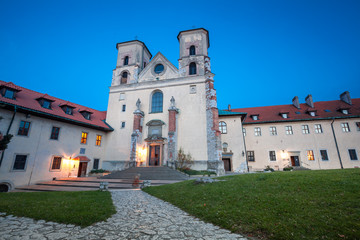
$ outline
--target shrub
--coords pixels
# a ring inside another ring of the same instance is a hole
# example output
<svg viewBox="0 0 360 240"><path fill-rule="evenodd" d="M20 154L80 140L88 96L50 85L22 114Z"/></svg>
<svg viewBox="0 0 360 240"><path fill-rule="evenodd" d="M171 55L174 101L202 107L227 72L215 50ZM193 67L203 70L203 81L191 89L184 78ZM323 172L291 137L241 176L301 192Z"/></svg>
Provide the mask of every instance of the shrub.
<svg viewBox="0 0 360 240"><path fill-rule="evenodd" d="M94 169L89 172L91 173L110 173L110 171L102 169Z"/></svg>
<svg viewBox="0 0 360 240"><path fill-rule="evenodd" d="M267 167L263 170L265 171L269 171L274 172L274 169L272 168L268 165L269 166L265 166Z"/></svg>
<svg viewBox="0 0 360 240"><path fill-rule="evenodd" d="M283 171L289 171L293 170L293 167L289 167L291 166L283 168Z"/></svg>
<svg viewBox="0 0 360 240"><path fill-rule="evenodd" d="M176 167L180 170L190 169L191 165L193 165L194 162L192 157L190 153L186 154L185 153L181 146L178 152Z"/></svg>

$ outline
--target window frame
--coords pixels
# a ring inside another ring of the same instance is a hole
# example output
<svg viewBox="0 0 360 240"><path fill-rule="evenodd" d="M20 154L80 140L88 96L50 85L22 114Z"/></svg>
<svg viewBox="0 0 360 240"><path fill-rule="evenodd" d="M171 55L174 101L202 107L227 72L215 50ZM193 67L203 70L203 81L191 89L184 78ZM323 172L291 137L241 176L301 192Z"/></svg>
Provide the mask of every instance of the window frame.
<svg viewBox="0 0 360 240"><path fill-rule="evenodd" d="M353 149L348 149L349 157L351 161L355 161L359 160L356 149L355 148ZM355 159L353 159L353 156L355 156ZM352 151L353 154L351 154Z"/></svg>
<svg viewBox="0 0 360 240"><path fill-rule="evenodd" d="M321 124L316 124L314 125L315 131L316 134L320 134L324 132L323 131Z"/></svg>
<svg viewBox="0 0 360 240"><path fill-rule="evenodd" d="M342 123L341 124L342 132L346 133L351 131L350 128L349 124L347 123L349 122L344 122Z"/></svg>
<svg viewBox="0 0 360 240"><path fill-rule="evenodd" d="M129 64L129 56L125 56L123 62L123 66L128 66Z"/></svg>
<svg viewBox="0 0 360 240"><path fill-rule="evenodd" d="M126 125L125 121L121 121L121 129L124 129Z"/></svg>
<svg viewBox="0 0 360 240"><path fill-rule="evenodd" d="M82 131L81 135L81 139L80 144L86 145L87 143L88 136L88 132L86 132Z"/></svg>
<svg viewBox="0 0 360 240"><path fill-rule="evenodd" d="M20 136L24 136L28 137L29 135L30 130L31 126L31 122L29 121L20 120L19 128L17 132L17 135ZM25 131L24 129L27 129L25 128L26 124L27 122L28 124L27 130ZM21 127L21 126L24 121L24 127Z"/></svg>
<svg viewBox="0 0 360 240"><path fill-rule="evenodd" d="M254 127L254 135L257 136L261 136L261 127Z"/></svg>
<svg viewBox="0 0 360 240"><path fill-rule="evenodd" d="M128 82L129 73L127 71L123 71L122 73L121 71L120 78L120 84L127 84ZM124 77L124 73L126 76L127 77Z"/></svg>
<svg viewBox="0 0 360 240"><path fill-rule="evenodd" d="M102 135L98 134L96 135L95 146L99 146L100 148L102 140Z"/></svg>
<svg viewBox="0 0 360 240"><path fill-rule="evenodd" d="M126 104L123 104L122 107L122 112L125 112L126 110Z"/></svg>
<svg viewBox="0 0 360 240"><path fill-rule="evenodd" d="M227 126L226 122L222 121L220 121L219 124L219 130L221 133L222 134L227 134Z"/></svg>
<svg viewBox="0 0 360 240"><path fill-rule="evenodd" d="M197 64L195 62L191 62L189 65L189 75L197 75Z"/></svg>
<svg viewBox="0 0 360 240"><path fill-rule="evenodd" d="M246 151L246 158L248 162L255 162L255 155L254 151Z"/></svg>
<svg viewBox="0 0 360 240"><path fill-rule="evenodd" d="M302 125L302 133L305 134L310 134L310 132L309 125Z"/></svg>
<svg viewBox="0 0 360 240"><path fill-rule="evenodd" d="M151 96L150 100L151 99L150 113L163 113L164 103L164 96L163 92L159 90L156 90L152 92ZM161 96L161 99L160 101L160 97L158 97L156 96ZM162 95L159 95L160 94Z"/></svg>
<svg viewBox="0 0 360 240"><path fill-rule="evenodd" d="M286 135L293 135L293 130L292 126L288 125L290 126L285 126L285 131Z"/></svg>
<svg viewBox="0 0 360 240"><path fill-rule="evenodd" d="M196 55L196 47L193 45L191 45L189 49L189 56L193 56Z"/></svg>
<svg viewBox="0 0 360 240"><path fill-rule="evenodd" d="M100 158L94 158L93 167L92 169L94 170L98 170L100 165ZM96 169L95 167L96 164Z"/></svg>
<svg viewBox="0 0 360 240"><path fill-rule="evenodd" d="M306 153L307 153L307 157L308 161L315 161L315 157L314 152L313 150L307 150Z"/></svg>
<svg viewBox="0 0 360 240"><path fill-rule="evenodd" d="M269 160L273 162L273 161L277 161L276 156L276 151L272 150L270 151L269 152Z"/></svg>
<svg viewBox="0 0 360 240"><path fill-rule="evenodd" d="M59 140L60 128L61 127L52 126L51 132L50 135L50 140ZM53 138L54 130L56 127L58 130L56 137L57 138Z"/></svg>
<svg viewBox="0 0 360 240"><path fill-rule="evenodd" d="M29 154L15 153L14 156L13 162L11 166L11 171L20 172L26 172L28 160ZM25 160L24 167L23 169L14 169L16 161L17 156L25 156Z"/></svg>
<svg viewBox="0 0 360 240"><path fill-rule="evenodd" d="M272 127L269 127L270 136L276 136L277 134L277 130L275 126L270 126Z"/></svg>
<svg viewBox="0 0 360 240"><path fill-rule="evenodd" d="M322 161L329 161L329 157L328 153L326 149L320 149L319 153L320 151L320 157ZM328 159L324 159L323 157L323 153L321 152L325 151L326 157Z"/></svg>
<svg viewBox="0 0 360 240"><path fill-rule="evenodd" d="M50 166L50 171L53 172L57 172L61 171L62 163L62 157L60 156L53 156L52 159ZM57 165L53 165L55 164L54 160L55 160L56 157L57 159L60 158L60 163L58 165L58 168L54 168L54 166L57 167Z"/></svg>
<svg viewBox="0 0 360 240"><path fill-rule="evenodd" d="M11 89L5 88L4 93L2 96L5 97L3 98L13 99L14 101L15 97L15 93L17 92ZM8 96L7 97L7 93L11 93L11 98Z"/></svg>

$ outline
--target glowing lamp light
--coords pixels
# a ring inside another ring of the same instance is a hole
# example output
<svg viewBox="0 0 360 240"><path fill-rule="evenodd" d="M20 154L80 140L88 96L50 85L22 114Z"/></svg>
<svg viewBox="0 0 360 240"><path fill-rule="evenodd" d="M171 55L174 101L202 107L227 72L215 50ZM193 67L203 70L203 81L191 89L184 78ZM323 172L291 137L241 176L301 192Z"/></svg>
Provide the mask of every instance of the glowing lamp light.
<svg viewBox="0 0 360 240"><path fill-rule="evenodd" d="M282 150L281 155L282 159L286 159L288 156L287 152L284 151L286 150Z"/></svg>

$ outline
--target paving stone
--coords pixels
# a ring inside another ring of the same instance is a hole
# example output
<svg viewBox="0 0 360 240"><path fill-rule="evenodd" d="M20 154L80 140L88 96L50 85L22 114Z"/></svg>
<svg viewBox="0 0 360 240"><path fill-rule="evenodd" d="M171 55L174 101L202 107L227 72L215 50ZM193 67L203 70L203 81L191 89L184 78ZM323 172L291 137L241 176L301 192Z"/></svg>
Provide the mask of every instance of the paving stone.
<svg viewBox="0 0 360 240"><path fill-rule="evenodd" d="M0 212L0 239L22 239L40 239L56 240L61 239L73 240L78 239L102 239L106 240L123 239L157 240L164 239L186 239L190 240L207 239L236 239L247 240L243 236L239 235L202 221L189 215L173 205L151 196L141 191L111 191L114 204L118 212L106 221L97 223L91 226L84 228L70 224L60 224L52 222L47 222L43 220L35 221L29 218L17 217Z"/></svg>

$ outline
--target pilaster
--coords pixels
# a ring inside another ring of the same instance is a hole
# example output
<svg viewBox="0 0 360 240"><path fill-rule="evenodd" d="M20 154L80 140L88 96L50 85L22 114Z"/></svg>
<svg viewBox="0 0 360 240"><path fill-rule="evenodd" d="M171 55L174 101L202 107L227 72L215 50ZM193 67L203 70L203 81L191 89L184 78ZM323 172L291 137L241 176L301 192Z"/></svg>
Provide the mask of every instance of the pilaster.
<svg viewBox="0 0 360 240"><path fill-rule="evenodd" d="M139 142L142 138L142 120L144 116L144 112L140 110L140 106L141 102L139 98L136 104L137 108L138 109L134 111L134 115L133 132L131 136L131 145L130 158L129 167L135 167L136 165L136 158L137 146Z"/></svg>
<svg viewBox="0 0 360 240"><path fill-rule="evenodd" d="M168 108L169 113L169 117L168 142L168 163L167 161L168 166L175 169L176 167L175 163L176 159L176 153L177 133L177 128L176 115L178 114L178 110L175 106L175 100L173 96L170 101L171 101L171 105L169 109Z"/></svg>

